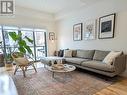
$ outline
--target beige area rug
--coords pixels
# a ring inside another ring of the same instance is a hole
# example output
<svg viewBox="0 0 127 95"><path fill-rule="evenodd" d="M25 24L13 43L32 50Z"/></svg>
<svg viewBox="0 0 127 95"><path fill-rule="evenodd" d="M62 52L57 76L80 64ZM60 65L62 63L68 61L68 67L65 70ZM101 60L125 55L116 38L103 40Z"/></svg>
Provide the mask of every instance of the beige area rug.
<svg viewBox="0 0 127 95"><path fill-rule="evenodd" d="M34 70L28 70L26 73L26 78L23 77L22 72L23 71L18 71L16 75L13 75L11 71L10 74L12 77L14 81L18 91L19 95L92 95L97 92L107 87L113 83L113 81L109 80L107 81L103 78L101 78L95 75L84 72L77 70L70 73L65 73L67 74L61 73L55 73L55 78L52 78L52 72L49 71L44 68L40 68L36 70L39 72L35 73Z"/></svg>

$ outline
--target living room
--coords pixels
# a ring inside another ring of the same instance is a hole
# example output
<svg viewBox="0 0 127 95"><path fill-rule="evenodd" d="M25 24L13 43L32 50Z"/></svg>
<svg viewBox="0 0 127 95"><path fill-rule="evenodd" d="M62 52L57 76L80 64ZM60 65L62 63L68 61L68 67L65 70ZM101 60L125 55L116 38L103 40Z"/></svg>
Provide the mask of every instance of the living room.
<svg viewBox="0 0 127 95"><path fill-rule="evenodd" d="M12 2L5 2L6 0L1 0L0 27L0 79L0 87L4 89L0 91L0 95L127 95L126 87L127 89L127 76L126 61L127 47L126 43L127 37L126 38L127 12L127 0L62 0L11 0L7 0ZM31 53L31 55L23 60L21 58L18 60L16 55L12 55L12 53L21 51L22 53L24 49L19 49L20 44L27 52L25 56ZM63 63L59 65L60 69L56 70L52 69L51 63L53 65L56 63ZM6 11L2 9L2 1L5 8L5 3L14 4L11 9L9 4L6 8ZM25 63L29 63L28 59L33 59L30 69ZM11 36L10 32L14 32L11 34L17 34L17 36L23 36L16 39ZM21 37L26 44L20 43L17 46L16 40L21 41ZM106 57L110 55L112 57L114 53L115 58L108 60ZM106 60L111 61L111 66L107 65ZM62 57L57 57L60 56L60 51L62 51ZM98 52L100 55L95 57ZM86 66L92 66L92 69ZM87 61L93 62L88 64ZM76 49L76 56L74 53ZM73 63L75 64L69 64L69 62ZM5 89L3 84L7 87ZM102 63L96 63L97 61ZM82 67L82 65L87 67ZM97 64L95 65L93 63Z"/></svg>

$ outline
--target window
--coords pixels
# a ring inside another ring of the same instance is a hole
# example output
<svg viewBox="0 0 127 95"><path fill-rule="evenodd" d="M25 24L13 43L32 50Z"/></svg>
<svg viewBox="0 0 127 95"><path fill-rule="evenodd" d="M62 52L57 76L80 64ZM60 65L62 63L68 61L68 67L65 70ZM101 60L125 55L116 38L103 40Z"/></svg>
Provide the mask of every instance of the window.
<svg viewBox="0 0 127 95"><path fill-rule="evenodd" d="M45 40L43 36L44 36L44 32L39 32L35 31L35 40L36 38L35 42L36 46L44 46L45 42Z"/></svg>
<svg viewBox="0 0 127 95"><path fill-rule="evenodd" d="M24 39L25 36L27 36L32 39L34 43L32 44L30 43L26 40L27 45L29 45L33 52L34 56L33 58L36 60L39 60L41 57L46 56L46 43L45 41L46 37L45 39L46 35L45 34L46 30L44 29L40 29L24 28L20 28L13 26L0 26L0 41L4 42L3 43L1 47L0 48L0 52L2 52L4 48L5 52L4 50L5 55L7 55L11 53L12 52L14 51L12 50L18 51L18 47L15 42L16 41L13 41L9 35L9 32L16 32L18 35L18 33L22 33Z"/></svg>
<svg viewBox="0 0 127 95"><path fill-rule="evenodd" d="M3 41L2 30L0 28L0 42Z"/></svg>
<svg viewBox="0 0 127 95"><path fill-rule="evenodd" d="M16 44L15 43L9 35L9 32L16 32L18 35L18 30L3 30L4 34L3 32L4 35L5 43L6 46L10 46L12 47Z"/></svg>
<svg viewBox="0 0 127 95"><path fill-rule="evenodd" d="M3 29L3 39L4 37L3 43L5 47L4 49L5 51L4 52L6 57L10 57L12 52L17 51L18 51L18 47L16 47L16 45L15 40L14 42L10 36L9 37L9 32L16 32L18 35L18 27L15 27L11 26L13 27L8 26L4 26L2 27Z"/></svg>
<svg viewBox="0 0 127 95"><path fill-rule="evenodd" d="M2 32L0 29L0 41L3 41Z"/></svg>
<svg viewBox="0 0 127 95"><path fill-rule="evenodd" d="M36 55L38 60L43 56L45 56L45 38L43 37L45 34L45 32L40 32L36 31L34 32L35 34L35 39L36 51Z"/></svg>
<svg viewBox="0 0 127 95"><path fill-rule="evenodd" d="M4 45L3 47L3 39L1 27L0 28L0 41L1 43L2 42L1 44L0 42L0 49L0 53L3 53L3 49Z"/></svg>
<svg viewBox="0 0 127 95"><path fill-rule="evenodd" d="M25 36L26 36L32 39L33 41L33 31L22 31L21 29L22 36L24 40ZM35 45L31 43L26 40L25 40L27 44L27 45L31 46Z"/></svg>

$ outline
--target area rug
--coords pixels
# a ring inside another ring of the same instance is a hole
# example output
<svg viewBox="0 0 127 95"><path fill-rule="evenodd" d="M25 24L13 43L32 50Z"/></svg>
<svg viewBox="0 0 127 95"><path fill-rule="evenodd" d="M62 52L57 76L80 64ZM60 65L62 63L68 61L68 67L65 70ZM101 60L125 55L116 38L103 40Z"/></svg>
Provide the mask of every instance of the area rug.
<svg viewBox="0 0 127 95"><path fill-rule="evenodd" d="M64 74L65 73L55 73L55 78L52 78L52 72L49 71L44 68L38 68L37 71L37 73L34 72L34 70L28 70L26 73L26 78L23 77L22 72L23 71L18 71L16 75L13 75L11 72L10 74L12 77L17 88L19 95L92 95L101 90L107 87L113 83L113 81L106 81L105 79L98 77L94 75L83 72L82 72L78 70L68 73Z"/></svg>

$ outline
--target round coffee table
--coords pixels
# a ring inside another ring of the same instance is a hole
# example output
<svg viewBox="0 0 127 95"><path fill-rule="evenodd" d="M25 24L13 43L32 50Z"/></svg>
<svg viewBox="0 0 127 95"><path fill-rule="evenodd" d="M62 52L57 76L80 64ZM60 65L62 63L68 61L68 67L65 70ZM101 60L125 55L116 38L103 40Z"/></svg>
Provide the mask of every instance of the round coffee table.
<svg viewBox="0 0 127 95"><path fill-rule="evenodd" d="M75 70L76 68L74 65L64 64L62 69L54 69L52 66L48 66L47 69L52 72L52 76L54 79L54 73L67 73Z"/></svg>

